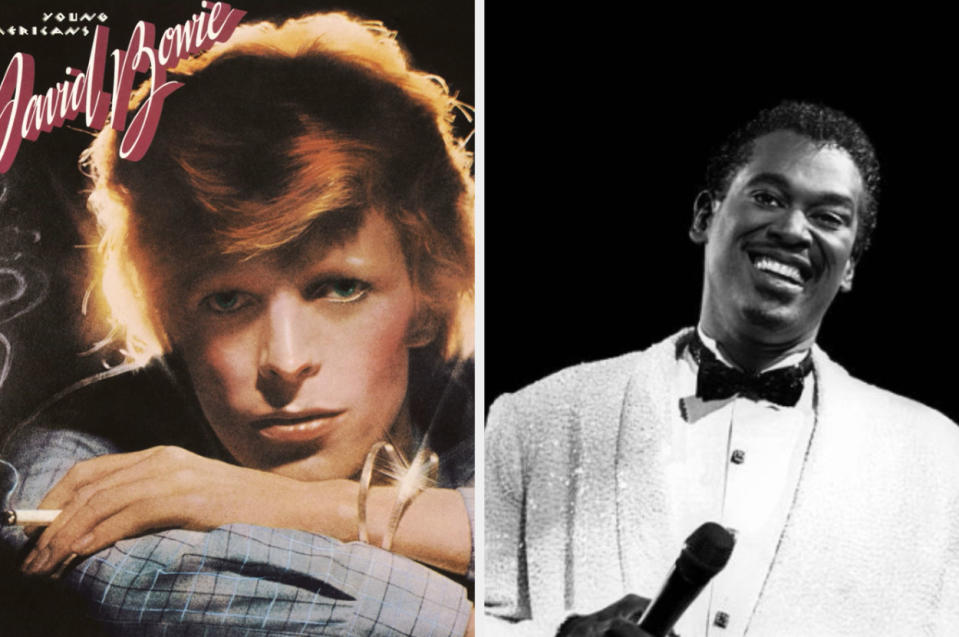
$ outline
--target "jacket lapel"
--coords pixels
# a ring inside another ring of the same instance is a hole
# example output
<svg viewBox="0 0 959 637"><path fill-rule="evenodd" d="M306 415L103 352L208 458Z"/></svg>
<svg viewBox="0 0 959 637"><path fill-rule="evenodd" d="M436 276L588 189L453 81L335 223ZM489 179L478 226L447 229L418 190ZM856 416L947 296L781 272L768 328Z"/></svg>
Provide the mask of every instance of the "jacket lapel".
<svg viewBox="0 0 959 637"><path fill-rule="evenodd" d="M685 487L683 477L672 459L680 443L674 438L681 424L679 397L676 390L680 362L677 358L677 341L690 331L686 330L652 347L642 356L631 377L624 398L615 450L616 497L618 516L616 535L624 590L648 597L655 596L683 542L676 524L680 516L674 513Z"/></svg>
<svg viewBox="0 0 959 637"><path fill-rule="evenodd" d="M872 622L879 628L885 620L877 603L875 617L857 616L853 610L872 607L869 597L876 593L859 565L871 561L864 553L863 534L878 537L883 533L868 520L875 508L868 500L877 490L864 463L870 451L861 413L863 397L856 381L817 347L813 348L813 357L817 391L815 399L816 424L792 506L770 571L754 611L749 627L754 634L766 634L771 627L789 625L802 626L805 634L862 634ZM891 593L895 586L880 586Z"/></svg>

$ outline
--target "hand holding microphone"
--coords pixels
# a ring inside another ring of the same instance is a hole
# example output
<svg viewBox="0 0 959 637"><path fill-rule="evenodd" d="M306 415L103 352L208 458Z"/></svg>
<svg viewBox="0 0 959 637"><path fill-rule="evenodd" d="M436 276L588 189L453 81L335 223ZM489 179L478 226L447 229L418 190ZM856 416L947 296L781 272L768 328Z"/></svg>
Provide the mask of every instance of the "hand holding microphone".
<svg viewBox="0 0 959 637"><path fill-rule="evenodd" d="M633 594L629 594L614 603L595 613L583 616L575 615L569 617L560 627L557 637L651 637L649 633L638 626L637 621L649 605L651 600Z"/></svg>
<svg viewBox="0 0 959 637"><path fill-rule="evenodd" d="M707 521L688 537L682 550L658 595L651 603L644 598L630 594L600 611L588 616L571 616L560 628L557 637L668 637L673 626L712 578L726 566L733 549L735 541L731 533L717 523Z"/></svg>
<svg viewBox="0 0 959 637"><path fill-rule="evenodd" d="M702 525L688 537L680 554L661 591L645 611L639 621L639 626L654 637L666 637L673 626L712 578L725 567L731 555L735 541L731 533L717 523L707 522Z"/></svg>

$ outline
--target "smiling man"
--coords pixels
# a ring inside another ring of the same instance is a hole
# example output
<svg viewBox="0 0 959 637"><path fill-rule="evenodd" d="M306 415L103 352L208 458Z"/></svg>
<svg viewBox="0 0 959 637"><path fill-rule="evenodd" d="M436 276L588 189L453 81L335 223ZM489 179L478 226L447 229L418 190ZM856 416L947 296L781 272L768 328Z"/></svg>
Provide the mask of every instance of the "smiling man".
<svg viewBox="0 0 959 637"><path fill-rule="evenodd" d="M894 616L897 634L959 635L959 430L943 414L853 378L815 344L824 316L838 292L850 290L877 215L879 172L874 150L859 125L835 109L787 102L760 114L730 138L708 165L706 189L696 198L690 237L705 250L700 323L640 352L566 369L493 404L487 429L486 540L488 619L504 632L566 635L646 635L634 624L648 598L655 597L686 537L705 521L717 521L733 532L737 542L729 563L685 613L673 630L683 637L707 635L883 635Z"/></svg>
<svg viewBox="0 0 959 637"><path fill-rule="evenodd" d="M855 161L842 147L813 140L798 131L780 130L762 135L752 142L752 159L736 173L723 194L717 190L702 192L696 202L691 239L705 245L705 274L701 318L701 331L718 341L733 361L746 370L754 373L792 353L807 350L813 344L824 315L838 290L850 291L855 270L854 248L859 225L857 210L866 209L873 196L867 192Z"/></svg>

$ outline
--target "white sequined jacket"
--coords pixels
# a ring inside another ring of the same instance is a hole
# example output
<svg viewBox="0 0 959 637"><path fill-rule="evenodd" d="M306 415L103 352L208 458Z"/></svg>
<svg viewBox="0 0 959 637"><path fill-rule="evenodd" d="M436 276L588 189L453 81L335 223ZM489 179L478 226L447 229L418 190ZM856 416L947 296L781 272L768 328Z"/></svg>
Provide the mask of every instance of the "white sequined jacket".
<svg viewBox="0 0 959 637"><path fill-rule="evenodd" d="M669 470L669 430L680 417L675 377L680 367L676 348L682 332L642 352L568 368L511 395L500 397L491 409L486 432L486 608L491 634L551 635L569 612L589 614L630 592L653 598L677 554L683 538L676 538L672 511L678 476ZM959 427L937 411L855 379L817 347L813 348L816 426L792 508L762 592L757 596L747 632L751 635L959 635Z"/></svg>

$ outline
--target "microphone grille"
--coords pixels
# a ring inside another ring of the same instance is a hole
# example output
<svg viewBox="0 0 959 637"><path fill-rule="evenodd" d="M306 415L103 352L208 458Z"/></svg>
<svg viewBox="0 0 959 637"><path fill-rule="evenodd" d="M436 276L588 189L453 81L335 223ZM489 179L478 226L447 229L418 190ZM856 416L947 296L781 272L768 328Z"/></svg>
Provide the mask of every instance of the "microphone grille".
<svg viewBox="0 0 959 637"><path fill-rule="evenodd" d="M714 522L706 522L694 531L688 538L677 562L676 566L689 580L703 583L707 582L721 570L725 567L731 555L735 542L733 535L722 526Z"/></svg>

